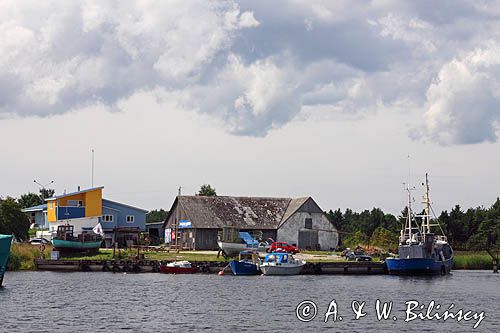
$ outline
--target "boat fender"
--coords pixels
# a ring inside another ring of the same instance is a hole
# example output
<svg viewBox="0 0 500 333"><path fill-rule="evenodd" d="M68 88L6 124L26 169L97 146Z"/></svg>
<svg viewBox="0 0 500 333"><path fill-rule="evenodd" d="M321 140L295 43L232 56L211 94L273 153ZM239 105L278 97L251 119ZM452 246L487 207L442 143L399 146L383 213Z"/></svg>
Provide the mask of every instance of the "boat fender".
<svg viewBox="0 0 500 333"><path fill-rule="evenodd" d="M140 266L143 266L144 264L144 262L142 260L138 262L139 267Z"/></svg>
<svg viewBox="0 0 500 333"><path fill-rule="evenodd" d="M152 260L151 260L149 264L154 267L156 266L156 261Z"/></svg>
<svg viewBox="0 0 500 333"><path fill-rule="evenodd" d="M124 265L122 269L123 272L129 272L130 271L130 267L128 265Z"/></svg>
<svg viewBox="0 0 500 333"><path fill-rule="evenodd" d="M102 270L103 272L107 272L110 271L110 267L108 266L106 262L103 264Z"/></svg>
<svg viewBox="0 0 500 333"><path fill-rule="evenodd" d="M116 273L121 271L120 267L118 265L114 265L112 269L113 273Z"/></svg>
<svg viewBox="0 0 500 333"><path fill-rule="evenodd" d="M141 267L140 266L136 264L137 265L134 265L132 269L133 271L133 272L137 273L141 271Z"/></svg>
<svg viewBox="0 0 500 333"><path fill-rule="evenodd" d="M123 260L122 260L118 263L122 266L125 265L125 261Z"/></svg>

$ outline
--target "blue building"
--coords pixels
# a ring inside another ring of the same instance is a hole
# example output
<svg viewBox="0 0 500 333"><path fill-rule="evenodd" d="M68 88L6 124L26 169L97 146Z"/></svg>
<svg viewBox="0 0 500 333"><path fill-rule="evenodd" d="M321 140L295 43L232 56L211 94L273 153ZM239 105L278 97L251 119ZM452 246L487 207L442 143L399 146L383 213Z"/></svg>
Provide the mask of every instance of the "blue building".
<svg viewBox="0 0 500 333"><path fill-rule="evenodd" d="M111 247L114 242L116 242L122 247L138 243L138 233L146 230L146 216L147 210L131 206L106 199L102 198L102 215L99 219L100 222L105 234L106 247Z"/></svg>
<svg viewBox="0 0 500 333"><path fill-rule="evenodd" d="M133 245L138 243L139 237L139 233L146 230L146 210L121 203L102 198L102 191L103 187L97 187L59 195L47 199L47 204L30 207L23 210L28 216L34 225L39 228L47 229L54 234L57 230L57 227L62 224L72 224L75 228L75 232L78 233L84 228L93 227L100 223L104 232L105 246L110 248L115 242L121 247Z"/></svg>

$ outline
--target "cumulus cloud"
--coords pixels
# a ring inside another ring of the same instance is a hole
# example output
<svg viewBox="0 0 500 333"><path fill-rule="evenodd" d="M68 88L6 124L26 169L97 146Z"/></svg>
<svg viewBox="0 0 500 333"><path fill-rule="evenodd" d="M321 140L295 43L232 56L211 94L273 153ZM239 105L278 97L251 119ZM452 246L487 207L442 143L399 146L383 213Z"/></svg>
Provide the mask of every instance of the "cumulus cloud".
<svg viewBox="0 0 500 333"><path fill-rule="evenodd" d="M498 134L498 63L493 55L498 54L500 42L498 17L500 13L488 2L440 1L429 6L426 2L374 1L367 3L344 1L275 1L272 6L266 1L238 2L231 0L222 1L182 0L129 2L121 1L27 1L1 1L0 9L0 119L13 116L46 116L66 112L93 104L103 104L112 108L139 91L164 91L177 98L185 106L220 120L228 131L236 135L263 136L307 111L320 110L326 119L359 118L368 113L380 112L391 108L420 110L421 124L411 132L420 139L429 139L444 145L496 141Z"/></svg>
<svg viewBox="0 0 500 333"><path fill-rule="evenodd" d="M446 145L455 143L462 144L476 143L484 141L496 141L497 137L498 123L500 119L500 60L498 56L500 52L500 43L491 41L479 48L447 63L442 67L436 79L427 90L427 110L424 115L425 123L425 134L440 143Z"/></svg>

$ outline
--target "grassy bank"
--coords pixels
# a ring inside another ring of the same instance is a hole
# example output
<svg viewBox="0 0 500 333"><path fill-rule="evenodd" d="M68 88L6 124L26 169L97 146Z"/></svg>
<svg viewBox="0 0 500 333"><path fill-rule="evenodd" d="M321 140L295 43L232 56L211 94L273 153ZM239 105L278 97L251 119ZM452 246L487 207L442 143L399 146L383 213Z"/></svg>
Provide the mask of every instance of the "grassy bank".
<svg viewBox="0 0 500 333"><path fill-rule="evenodd" d="M13 243L11 247L11 250L8 261L7 269L11 271L16 270L35 270L34 259L42 258L48 259L52 250L52 246L46 246L44 251L42 252L40 247L33 245L24 243L20 244Z"/></svg>
<svg viewBox="0 0 500 333"><path fill-rule="evenodd" d="M485 252L480 251L476 252L460 251L456 251L454 258L454 264L453 269L460 269L483 270L492 270L492 258Z"/></svg>

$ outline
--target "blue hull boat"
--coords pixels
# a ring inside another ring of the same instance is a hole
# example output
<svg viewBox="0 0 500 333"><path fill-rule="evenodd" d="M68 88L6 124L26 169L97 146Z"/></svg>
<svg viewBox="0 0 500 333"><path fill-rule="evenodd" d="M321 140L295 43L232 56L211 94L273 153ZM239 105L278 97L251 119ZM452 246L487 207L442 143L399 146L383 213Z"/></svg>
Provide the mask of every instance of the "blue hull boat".
<svg viewBox="0 0 500 333"><path fill-rule="evenodd" d="M446 274L450 273L452 266L454 260L450 259L443 261L436 261L432 259L420 258L403 259L401 258L386 258L386 264L389 274L398 275L429 275Z"/></svg>
<svg viewBox="0 0 500 333"><path fill-rule="evenodd" d="M451 271L453 264L453 251L436 217L433 220L430 214L432 210L430 205L428 177L426 173L425 184L425 193L423 197L425 206L423 214L416 215L412 211L411 205L412 201L411 192L412 188L407 184L406 190L408 194L408 200L406 221L400 235L397 258L387 258L385 262L389 274L402 275L418 275L425 274L430 275L447 274ZM442 235L435 234L432 230L438 228ZM421 224L419 225L416 217L422 218Z"/></svg>
<svg viewBox="0 0 500 333"><path fill-rule="evenodd" d="M241 261L237 260L231 260L230 265L231 269L234 275L257 275L261 274L261 272L257 265L257 264L244 260Z"/></svg>
<svg viewBox="0 0 500 333"><path fill-rule="evenodd" d="M9 257L12 239L12 235L1 235L0 233L0 286L1 288L3 282L4 274L7 268L7 262Z"/></svg>
<svg viewBox="0 0 500 333"><path fill-rule="evenodd" d="M239 259L232 260L229 264L234 275L257 275L262 274L258 264L259 261L258 256L258 252L253 250L246 250L239 253Z"/></svg>

